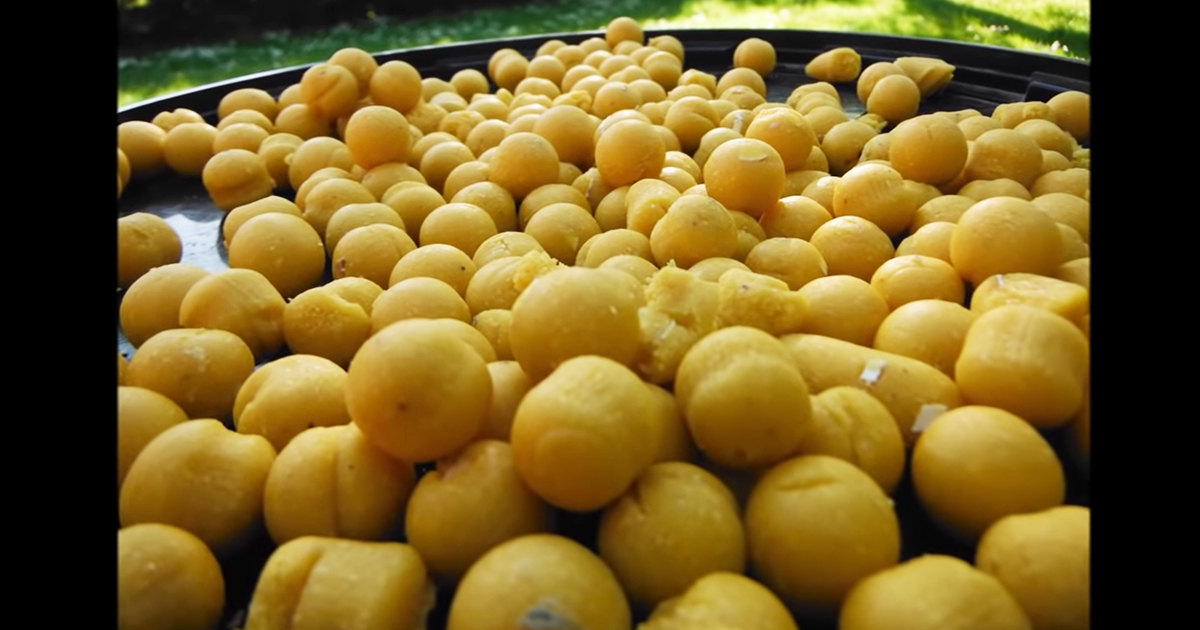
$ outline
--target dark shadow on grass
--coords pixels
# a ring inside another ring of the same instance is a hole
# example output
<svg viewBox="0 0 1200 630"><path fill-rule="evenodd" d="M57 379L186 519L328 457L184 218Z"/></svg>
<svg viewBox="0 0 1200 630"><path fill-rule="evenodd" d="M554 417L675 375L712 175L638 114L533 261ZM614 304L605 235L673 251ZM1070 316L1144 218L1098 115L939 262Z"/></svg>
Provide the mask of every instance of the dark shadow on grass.
<svg viewBox="0 0 1200 630"><path fill-rule="evenodd" d="M920 33L905 32L911 30L899 24L897 18L881 17L880 24L889 26L893 33L924 37L964 40L968 25L979 23L1007 27L1008 32L1048 46L1055 42L1065 45L1073 55L1090 59L1090 32L1067 27L1047 29L1020 21L1008 16L984 9L963 5L951 0L903 0L908 14L923 15L933 20L936 25L933 29L923 28ZM1065 23L1073 16L1060 7L1050 7L1047 11L1051 16Z"/></svg>

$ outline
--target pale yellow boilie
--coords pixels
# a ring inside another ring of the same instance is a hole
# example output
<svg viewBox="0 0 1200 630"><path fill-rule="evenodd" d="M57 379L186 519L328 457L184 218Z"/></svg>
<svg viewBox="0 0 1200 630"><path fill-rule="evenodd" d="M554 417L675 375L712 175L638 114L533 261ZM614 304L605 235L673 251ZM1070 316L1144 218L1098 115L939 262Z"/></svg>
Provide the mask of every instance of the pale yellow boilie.
<svg viewBox="0 0 1200 630"><path fill-rule="evenodd" d="M1052 276L1054 271L1064 260L1063 239L1053 219L1031 202L1011 197L997 197L977 202L960 217L951 240L951 262L965 280L976 286L994 274L1021 272Z"/></svg>
<svg viewBox="0 0 1200 630"><path fill-rule="evenodd" d="M519 537L492 549L471 567L461 581L450 606L447 630L502 630L523 626L577 627L595 630L626 630L632 626L632 616L626 596L611 570L600 558L578 543L558 535L537 534Z"/></svg>
<svg viewBox="0 0 1200 630"><path fill-rule="evenodd" d="M205 328L229 331L241 338L257 359L268 357L278 352L283 346L283 312L287 302L262 273L248 269L229 269L208 275L195 283L184 297L180 305L179 320L181 326L188 328Z"/></svg>
<svg viewBox="0 0 1200 630"><path fill-rule="evenodd" d="M1014 515L999 520L985 532L976 550L975 563L978 568L998 579L1020 604L1035 628L1053 628L1065 630L1083 630L1091 627L1090 568L1091 549L1090 544L1091 516L1088 507L1068 505L1033 513Z"/></svg>
<svg viewBox="0 0 1200 630"><path fill-rule="evenodd" d="M308 428L344 425L350 422L344 399L346 371L328 359L312 355L294 354L266 364L252 374L239 389L233 408L233 420L236 430L243 434L260 435L266 438L277 451L282 451L294 437Z"/></svg>
<svg viewBox="0 0 1200 630"><path fill-rule="evenodd" d="M374 203L351 203L343 206L332 215L327 223L324 238L324 249L328 254L332 255L341 239L353 229L377 223L391 225L404 231L405 226L402 219L390 206L382 203Z"/></svg>
<svg viewBox="0 0 1200 630"><path fill-rule="evenodd" d="M118 492L123 483L128 471L144 447L165 430L189 420L185 411L165 395L142 387L118 386L117 423L118 436L117 453Z"/></svg>
<svg viewBox="0 0 1200 630"><path fill-rule="evenodd" d="M805 67L805 72L808 76L818 80L833 83L844 83L856 80L860 74L862 61L858 52L848 47L840 47L821 53L810 61Z"/></svg>
<svg viewBox="0 0 1200 630"><path fill-rule="evenodd" d="M521 536L550 531L550 513L547 505L523 483L516 470L511 446L505 441L481 440L472 443L461 452L438 461L437 468L423 476L409 498L405 519L405 537L421 555L435 579L454 581L460 580L474 562L498 545ZM451 530L444 527L447 522L460 523L459 527Z"/></svg>
<svg viewBox="0 0 1200 630"><path fill-rule="evenodd" d="M752 627L761 630L798 630L798 626L786 607L775 594L758 582L738 573L714 572L696 581L678 596L664 601L657 606L647 621L638 626L639 630L674 630L678 628L687 628L695 630L722 630L726 628Z"/></svg>
<svg viewBox="0 0 1200 630"><path fill-rule="evenodd" d="M525 233L534 237L547 253L564 265L575 265L582 246L591 238L600 234L600 228L596 220L588 210L573 203L554 203L543 207L530 219L525 227Z"/></svg>
<svg viewBox="0 0 1200 630"><path fill-rule="evenodd" d="M792 355L811 391L818 393L835 386L853 386L868 392L885 404L900 428L907 446L911 446L915 438L914 425L919 418L957 407L963 402L956 382L936 368L919 360L820 335L796 334L785 336L781 339Z"/></svg>
<svg viewBox="0 0 1200 630"><path fill-rule="evenodd" d="M918 438L912 454L912 477L917 496L927 513L950 534L974 544L993 523L1007 516L1044 510L1061 505L1065 496L1065 479L1062 465L1053 449L1037 430L1022 418L998 408L983 406L964 406L938 415Z"/></svg>
<svg viewBox="0 0 1200 630"><path fill-rule="evenodd" d="M117 219L117 245L118 287L127 288L154 268L161 266L180 262L182 255L182 243L179 236L165 220L155 215L147 213L133 213Z"/></svg>
<svg viewBox="0 0 1200 630"><path fill-rule="evenodd" d="M626 255L638 256L648 261L654 261L649 238L638 232L627 229L616 229L598 234L590 239L580 250L577 265L592 268L600 267L603 262L617 256Z"/></svg>
<svg viewBox="0 0 1200 630"><path fill-rule="evenodd" d="M303 143L303 139L292 133L274 133L266 138L260 143L257 153L266 165L268 173L274 181L276 190L282 190L290 187L289 175L290 161L297 148Z"/></svg>
<svg viewBox="0 0 1200 630"><path fill-rule="evenodd" d="M275 543L280 545L303 536L323 536L366 541L382 540L401 532L404 506L415 484L415 470L411 464L393 459L372 445L354 424L337 426L317 426L303 430L280 451L266 479L264 491L264 520L268 532Z"/></svg>
<svg viewBox="0 0 1200 630"><path fill-rule="evenodd" d="M1013 179L1005 178L987 180L981 179L973 180L959 188L956 196L966 197L978 201L995 197L1012 197L1029 201L1033 198L1029 190Z"/></svg>
<svg viewBox="0 0 1200 630"><path fill-rule="evenodd" d="M295 135L305 140L330 135L333 131L333 121L317 114L301 101L300 103L285 106L279 113L275 121L275 125L277 132Z"/></svg>
<svg viewBox="0 0 1200 630"><path fill-rule="evenodd" d="M164 395L185 411L190 418L224 418L231 414L238 391L254 370L254 356L244 342L234 334L221 330L179 328L161 332L148 339L133 356L126 374L127 386L146 388Z"/></svg>
<svg viewBox="0 0 1200 630"><path fill-rule="evenodd" d="M270 135L268 131L257 125L248 123L233 123L219 128L212 141L211 152L215 154L232 149L243 149L251 152L257 153L263 141Z"/></svg>
<svg viewBox="0 0 1200 630"><path fill-rule="evenodd" d="M188 290L210 272L193 265L180 263L174 263L154 268L130 285L122 299L119 311L119 318L122 330L132 345L138 347L151 337L159 332L180 327L179 320L179 306Z"/></svg>
<svg viewBox="0 0 1200 630"><path fill-rule="evenodd" d="M381 287L386 287L389 283L391 272L402 257L416 249L416 245L406 232L392 225L377 223L356 228L347 233L339 242L331 257L332 274L335 279L350 277L363 277Z"/></svg>
<svg viewBox="0 0 1200 630"><path fill-rule="evenodd" d="M916 359L933 366L951 378L955 378L955 367L968 331L976 316L961 304L937 299L926 299L910 302L894 309L883 321L877 330L874 343L875 349Z"/></svg>
<svg viewBox="0 0 1200 630"><path fill-rule="evenodd" d="M918 85L922 99L926 98L943 89L952 79L956 67L940 59L929 57L898 57L893 61L902 71Z"/></svg>
<svg viewBox="0 0 1200 630"><path fill-rule="evenodd" d="M831 337L868 347L872 345L877 329L890 310L884 297L875 287L860 279L845 275L832 275L815 279L800 288L798 292L806 304L806 313L801 332Z"/></svg>
<svg viewBox="0 0 1200 630"><path fill-rule="evenodd" d="M742 573L746 562L745 535L735 497L717 477L697 466L683 462L664 462L649 467L622 497L606 507L601 518L598 537L599 554L611 568L636 607L648 609L669 598L683 594L693 582L713 572Z"/></svg>
<svg viewBox="0 0 1200 630"><path fill-rule="evenodd" d="M508 254L480 265L468 285L466 297L467 304L473 315L492 309L511 309L515 301L534 279L559 268L559 263L547 254L538 245L519 256ZM537 242L530 238L534 246Z"/></svg>
<svg viewBox="0 0 1200 630"><path fill-rule="evenodd" d="M811 404L806 384L783 345L768 333L754 328L735 326L722 329L703 338L689 349L681 361L675 381L676 397L697 446L709 459L727 468L738 469L760 468L776 463L794 452L811 421Z"/></svg>
<svg viewBox="0 0 1200 630"><path fill-rule="evenodd" d="M204 630L217 626L225 605L225 583L218 561L204 541L183 529L161 523L147 523L121 528L117 535L117 551L118 629L123 630L158 630L164 628L183 630Z"/></svg>
<svg viewBox="0 0 1200 630"><path fill-rule="evenodd" d="M414 319L397 322L375 334L362 345L350 366L346 388L346 404L352 419L374 445L396 458L410 462L432 461L461 449L476 435L488 411L491 397L491 382L484 360L476 350L454 333L427 320Z"/></svg>
<svg viewBox="0 0 1200 630"><path fill-rule="evenodd" d="M366 542L324 537L302 537L279 546L266 561L247 612L244 630L273 630L280 627L299 628L289 621L302 618L316 627L331 627L353 619L365 630L415 630L426 626L428 614L435 604L435 591L419 553L407 544L391 542ZM347 591L346 584L351 578L355 587Z"/></svg>
<svg viewBox="0 0 1200 630"><path fill-rule="evenodd" d="M900 561L900 524L892 502L872 477L851 463L826 455L806 455L787 460L768 471L755 485L746 507L745 522L751 564L756 575L786 603L800 611L828 615L836 612L851 589L864 578L894 566Z"/></svg>
<svg viewBox="0 0 1200 630"><path fill-rule="evenodd" d="M373 302L384 290L367 279L359 278L344 278L302 293L288 303L284 312L284 334L287 345L293 353L314 355L326 358L344 368L348 366L351 359L372 332L370 315Z"/></svg>
<svg viewBox="0 0 1200 630"><path fill-rule="evenodd" d="M522 232L507 231L499 233L485 240L479 247L472 258L477 271L487 264L499 259L509 257L520 257L530 252L544 252L542 246L531 236Z"/></svg>
<svg viewBox="0 0 1200 630"><path fill-rule="evenodd" d="M123 527L143 523L161 523L178 527L194 534L218 554L230 554L249 539L262 519L263 486L277 452L262 436L242 435L227 429L218 420L200 419L181 423L161 433L144 448L128 472L120 495L120 516ZM196 469L207 471L203 476L195 474Z"/></svg>
<svg viewBox="0 0 1200 630"><path fill-rule="evenodd" d="M632 370L610 359L592 355L568 359L529 391L518 406L511 429L511 441L517 470L524 482L548 503L569 511L584 512L599 509L621 496L656 457L659 445L645 436L655 435L654 402L648 389Z"/></svg>
<svg viewBox="0 0 1200 630"><path fill-rule="evenodd" d="M698 195L681 196L671 204L665 216L655 224L650 234L650 245L655 261L660 267L672 262L685 269L702 260L712 257L732 257L737 247L738 230L733 219L723 205L715 199Z"/></svg>
<svg viewBox="0 0 1200 630"><path fill-rule="evenodd" d="M300 217L289 214L274 212L253 217L240 227L228 247L228 260L231 268L251 269L263 275L285 300L319 284L325 269L326 252L320 237L310 224Z"/></svg>
<svg viewBox="0 0 1200 630"><path fill-rule="evenodd" d="M955 194L956 195L943 195L927 201L920 206L914 214L908 230L910 236L928 224L936 222L947 222L955 225L961 216L979 200L973 198Z"/></svg>
<svg viewBox="0 0 1200 630"><path fill-rule="evenodd" d="M1075 167L1067 169L1041 174L1034 182L1029 191L1035 198L1054 193L1068 193L1085 200L1090 196L1090 169Z"/></svg>
<svg viewBox="0 0 1200 630"><path fill-rule="evenodd" d="M943 630L968 627L982 630L1034 630L1032 626L1016 600L998 580L955 557L929 554L911 560L868 577L857 584L846 598L840 611L839 624L843 630Z"/></svg>
<svg viewBox="0 0 1200 630"><path fill-rule="evenodd" d="M856 93L860 101L865 104L867 101L876 83L885 76L904 74L904 71L898 66L891 62L876 62L862 70L857 80L856 89Z"/></svg>
<svg viewBox="0 0 1200 630"><path fill-rule="evenodd" d="M177 108L171 111L162 111L155 115L151 122L160 127L166 132L170 132L174 127L187 123L205 123L205 118L195 111L187 108Z"/></svg>

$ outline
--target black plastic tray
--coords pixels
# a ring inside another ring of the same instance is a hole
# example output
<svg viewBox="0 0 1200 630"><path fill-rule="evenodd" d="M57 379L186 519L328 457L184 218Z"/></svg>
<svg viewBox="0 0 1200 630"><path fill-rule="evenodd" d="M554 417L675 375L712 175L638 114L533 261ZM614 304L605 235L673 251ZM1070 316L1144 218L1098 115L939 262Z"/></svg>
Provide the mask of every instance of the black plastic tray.
<svg viewBox="0 0 1200 630"><path fill-rule="evenodd" d="M839 46L850 46L861 54L864 66L902 56L935 56L956 66L953 80L944 90L921 103L920 113L974 108L987 116L1002 103L1032 100L1043 101L1064 90L1090 91L1090 64L1067 58L949 41L852 33L770 30L683 30L679 31L647 31L647 37L670 33L685 45L685 69L694 68L719 75L731 67L734 48L745 39L756 36L770 41L777 49L777 68L767 80L768 100L783 102L798 85L815 82L804 74L804 65L819 53ZM212 204L198 178L164 175L158 179L132 184L119 201L119 215L143 211L161 216L178 231L184 244L183 261L214 271L228 267L220 230L224 214ZM574 44L591 37L604 37L601 31L553 34L375 53L377 61L403 60L413 65L423 76L448 79L456 72L469 67L485 72L490 55L501 47L515 48L531 59L539 45L553 38ZM193 109L215 125L217 103L231 90L253 87L276 95L299 80L309 65L305 65L247 76L141 102L118 110L117 122L152 119L158 112L180 108ZM951 539L927 518L916 500L907 471L893 498L902 524L902 557L906 560L928 552L955 555L973 563L973 548ZM253 591L258 573L275 546L264 535L256 544L223 564L227 587L227 606L221 628L237 628ZM1067 504L1090 505L1089 480L1068 452L1063 429L1044 434L1061 457L1067 476ZM558 531L594 550L598 513L582 515L558 512ZM441 591L429 625L430 630L443 629L452 591ZM851 115L865 111L852 83L838 85L844 107ZM837 627L831 620L799 617L799 624L807 630ZM131 357L133 350L118 326L118 350Z"/></svg>

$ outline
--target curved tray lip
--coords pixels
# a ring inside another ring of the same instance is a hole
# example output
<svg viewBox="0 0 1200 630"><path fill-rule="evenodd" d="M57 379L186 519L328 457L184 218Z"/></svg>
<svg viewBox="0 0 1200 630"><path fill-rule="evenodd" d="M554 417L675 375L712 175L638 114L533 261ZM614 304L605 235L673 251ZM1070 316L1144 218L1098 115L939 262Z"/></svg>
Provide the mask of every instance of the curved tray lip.
<svg viewBox="0 0 1200 630"><path fill-rule="evenodd" d="M863 53L864 63L904 56L930 56L957 59L962 66L962 60L978 60L976 67L1006 72L1005 64L1014 65L1013 74L1031 76L1036 72L1059 74L1076 81L1090 82L1090 62L1056 55L961 41L863 32L780 29L646 29L645 38L669 35L677 38L686 46L700 46L704 49L732 48L748 37L759 37L771 41L776 48L820 51L847 45ZM163 95L118 108L118 124L130 120L149 120L164 107L187 107L186 103L211 101L212 105L203 109L215 109L217 99L211 98L244 87L259 87L265 82L282 84L297 81L304 71L322 61L258 72ZM439 53L458 55L495 51L501 48L534 49L544 42L555 39L576 43L592 37L604 37L604 30L563 32L461 42L373 52L372 56L381 61Z"/></svg>

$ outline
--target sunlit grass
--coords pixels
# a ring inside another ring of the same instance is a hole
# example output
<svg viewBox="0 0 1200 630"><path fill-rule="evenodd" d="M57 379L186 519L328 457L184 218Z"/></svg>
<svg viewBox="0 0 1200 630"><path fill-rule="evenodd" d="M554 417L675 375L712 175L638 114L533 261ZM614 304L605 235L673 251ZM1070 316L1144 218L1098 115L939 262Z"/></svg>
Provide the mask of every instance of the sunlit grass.
<svg viewBox="0 0 1200 630"><path fill-rule="evenodd" d="M406 22L383 17L357 25L340 25L315 34L268 33L256 41L169 50L142 57L119 59L118 107L195 86L263 71L324 60L340 48L352 46L377 51L517 36L601 29L614 17L627 14L640 20L647 29L740 28L772 28L863 32L935 38L992 45L1090 59L1090 2L1084 0L562 0L501 9L485 9L457 15L445 15Z"/></svg>

